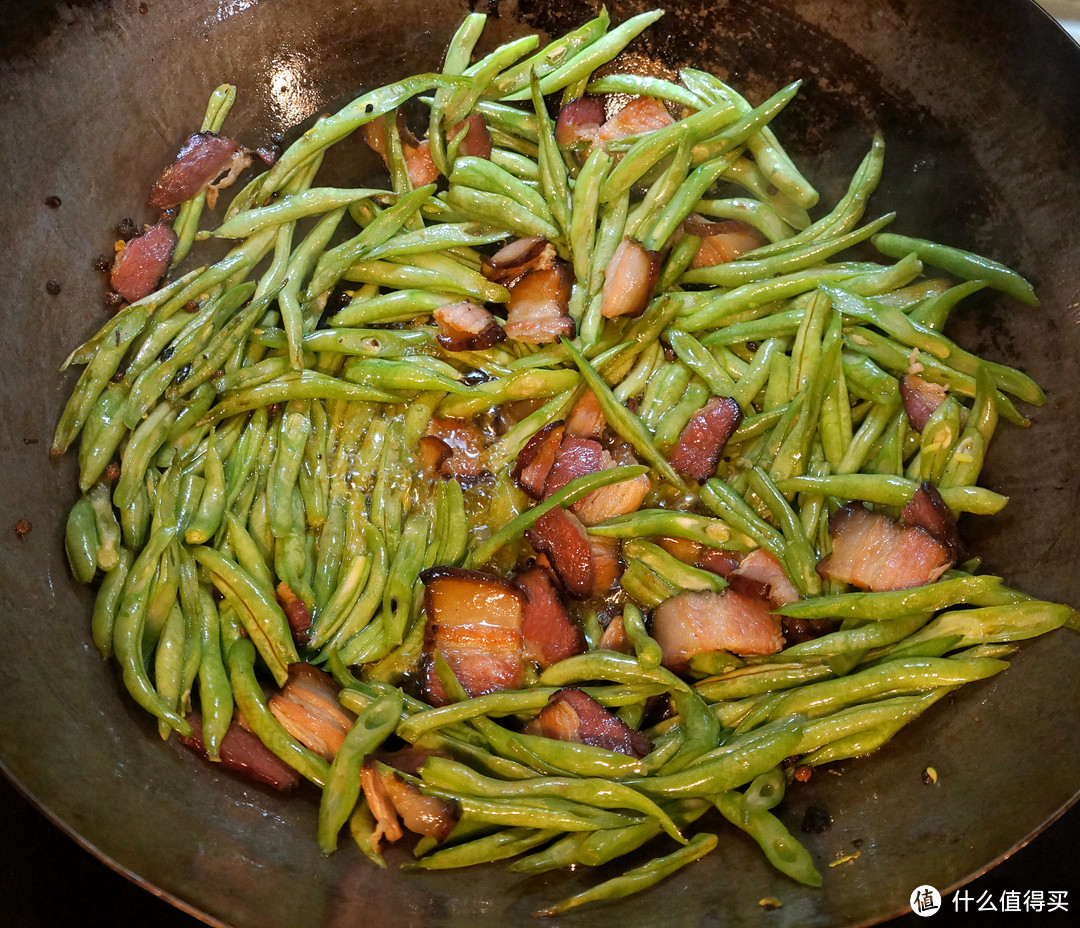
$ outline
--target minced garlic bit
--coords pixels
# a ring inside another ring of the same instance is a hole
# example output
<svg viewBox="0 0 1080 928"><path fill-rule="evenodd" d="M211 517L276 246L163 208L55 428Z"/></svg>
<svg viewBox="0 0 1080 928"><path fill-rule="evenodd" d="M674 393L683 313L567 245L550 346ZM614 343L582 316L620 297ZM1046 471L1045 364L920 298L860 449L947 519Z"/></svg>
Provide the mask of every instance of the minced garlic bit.
<svg viewBox="0 0 1080 928"><path fill-rule="evenodd" d="M938 781L938 775L936 769L929 765L924 771L922 775L923 782L929 785L936 784Z"/></svg>
<svg viewBox="0 0 1080 928"><path fill-rule="evenodd" d="M766 897L759 900L759 906L764 910L768 911L780 908L783 904L780 900L773 897Z"/></svg>
<svg viewBox="0 0 1080 928"><path fill-rule="evenodd" d="M831 862L829 865L830 868L836 867L840 865L852 862L861 856L861 851L855 851L836 860Z"/></svg>
<svg viewBox="0 0 1080 928"><path fill-rule="evenodd" d="M920 352L918 348L912 348L909 356L908 373L914 375L921 373L925 368L919 361Z"/></svg>

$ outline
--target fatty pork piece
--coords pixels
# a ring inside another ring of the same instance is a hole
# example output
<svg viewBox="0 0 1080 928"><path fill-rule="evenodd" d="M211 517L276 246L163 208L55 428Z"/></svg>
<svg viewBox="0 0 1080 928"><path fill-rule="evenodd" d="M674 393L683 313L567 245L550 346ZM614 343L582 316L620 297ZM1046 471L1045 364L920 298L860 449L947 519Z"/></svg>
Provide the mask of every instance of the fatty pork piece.
<svg viewBox="0 0 1080 928"><path fill-rule="evenodd" d="M434 417L429 425L427 434L418 441L424 467L431 476L456 479L464 485L471 485L484 477L486 473L483 463L483 436L479 428L469 420L452 418Z"/></svg>
<svg viewBox="0 0 1080 928"><path fill-rule="evenodd" d="M421 663L421 680L425 697L432 705L439 706L450 702L436 671L435 654L441 654L468 695L474 697L504 689L519 688L524 682L522 623L527 598L519 588L491 573L447 567L438 567L423 571L420 576L426 587L424 604L426 615L424 654Z"/></svg>
<svg viewBox="0 0 1080 928"><path fill-rule="evenodd" d="M547 498L575 479L616 466L618 462L597 440L567 433L567 427L560 420L538 431L519 453L513 474L526 492L537 499ZM570 509L588 526L606 519L636 511L652 488L649 478L643 474L635 478L599 488L574 504Z"/></svg>
<svg viewBox="0 0 1080 928"><path fill-rule="evenodd" d="M916 525L906 525L867 509L860 503L845 506L829 520L833 551L817 565L820 576L839 580L865 590L882 591L905 589L920 586L936 580L955 563L947 547L924 528Z"/></svg>
<svg viewBox="0 0 1080 928"><path fill-rule="evenodd" d="M525 534L526 538L535 549L547 557L566 592L575 598L584 599L592 595L596 587L596 566L593 559L593 547L583 524L575 515L564 508L556 506L541 516Z"/></svg>
<svg viewBox="0 0 1080 928"><path fill-rule="evenodd" d="M125 243L115 256L110 273L110 286L121 297L130 303L138 300L152 292L167 269L178 240L176 234L168 223L163 221L156 224L142 234Z"/></svg>
<svg viewBox="0 0 1080 928"><path fill-rule="evenodd" d="M507 303L507 317L504 329L505 335L510 340L530 344L545 344L555 342L561 337L574 337L576 326L568 311L572 285L572 278L568 265L560 261L549 268L530 271L509 286L510 297Z"/></svg>
<svg viewBox="0 0 1080 928"><path fill-rule="evenodd" d="M558 262L555 246L539 235L512 240L501 248L492 256L482 260L482 272L488 280L510 287L528 272L552 269Z"/></svg>
<svg viewBox="0 0 1080 928"><path fill-rule="evenodd" d="M696 214L692 214L682 224L683 231L700 238L701 242L691 264L692 268L708 267L735 260L763 244L762 236L753 227L738 221L727 220L716 222L707 220Z"/></svg>
<svg viewBox="0 0 1080 928"><path fill-rule="evenodd" d="M212 209L215 204L217 190L229 186L240 172L252 163L250 155L236 140L210 132L201 132L190 135L181 148L172 164L165 168L156 180L151 191L149 201L151 205L163 210L178 206L206 188L208 193L207 201ZM227 174L219 183L213 184L222 174Z"/></svg>
<svg viewBox="0 0 1080 928"><path fill-rule="evenodd" d="M361 769L361 784L369 809L376 821L376 829L371 838L372 849L378 851L383 838L392 843L404 836L403 824L408 831L441 841L445 840L457 823L458 815L455 804L433 797L425 796L416 785L403 777L391 758L387 758L388 765L379 762L374 755L368 755Z"/></svg>
<svg viewBox="0 0 1080 928"><path fill-rule="evenodd" d="M663 665L676 673L688 670L690 658L697 654L727 651L739 655L765 655L775 653L783 647L780 616L771 614L772 603L761 596L749 595L729 586L722 592L683 592L662 602L654 611L652 633L661 648Z"/></svg>
<svg viewBox="0 0 1080 928"><path fill-rule="evenodd" d="M687 423L669 456L672 467L683 476L702 482L713 476L727 442L742 421L742 412L737 402L729 397L713 396Z"/></svg>
<svg viewBox="0 0 1080 928"><path fill-rule="evenodd" d="M961 562L965 557L965 548L959 532L955 516L945 503L938 490L930 481L924 481L900 514L905 525L922 527L943 545L954 563Z"/></svg>
<svg viewBox="0 0 1080 928"><path fill-rule="evenodd" d="M525 728L526 733L563 741L581 743L640 758L652 751L652 744L646 736L632 728L581 690L568 686L553 694L548 704Z"/></svg>
<svg viewBox="0 0 1080 928"><path fill-rule="evenodd" d="M659 252L646 249L634 239L626 237L618 246L605 269L601 301L601 315L605 318L615 318L621 316L635 317L641 315L647 307L655 289L663 256Z"/></svg>
<svg viewBox="0 0 1080 928"><path fill-rule="evenodd" d="M545 668L565 658L586 651L586 642L582 629L569 615L548 572L536 564L515 578L514 583L526 596L522 622L522 634L526 656Z"/></svg>
<svg viewBox="0 0 1080 928"><path fill-rule="evenodd" d="M219 748L219 758L222 766L243 775L249 779L272 787L283 792L294 790L300 785L302 778L300 774L270 751L257 736L246 729L234 718L221 741ZM191 712L186 716L192 727L191 735L180 738L181 742L192 751L205 759L209 759L203 736L202 718L198 712Z"/></svg>
<svg viewBox="0 0 1080 928"><path fill-rule="evenodd" d="M439 330L437 340L447 351L478 351L487 349L505 339L505 333L494 317L489 311L475 303L467 301L444 305L434 310L433 315Z"/></svg>
<svg viewBox="0 0 1080 928"><path fill-rule="evenodd" d="M281 725L298 741L310 750L329 761L333 759L354 722L355 716L340 705L338 698L340 687L328 674L305 662L289 664L286 685L268 700L268 708Z"/></svg>

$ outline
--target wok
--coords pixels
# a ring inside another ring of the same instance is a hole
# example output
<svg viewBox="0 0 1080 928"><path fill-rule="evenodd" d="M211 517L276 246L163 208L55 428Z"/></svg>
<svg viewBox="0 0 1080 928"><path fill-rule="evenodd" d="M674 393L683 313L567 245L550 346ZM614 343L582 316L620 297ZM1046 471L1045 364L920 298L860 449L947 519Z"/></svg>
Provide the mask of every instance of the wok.
<svg viewBox="0 0 1080 928"><path fill-rule="evenodd" d="M377 871L350 848L324 860L314 843L315 798L282 799L208 768L174 742L162 744L153 725L123 694L113 669L100 661L89 640L90 593L71 582L62 550L63 517L74 498L74 462L47 457L52 428L73 380L56 372L67 351L103 322L103 285L92 259L110 248L117 219L149 220L142 193L188 131L199 123L208 91L225 79L240 88L230 130L253 146L370 86L435 67L467 5L446 0L319 0L219 0L35 3L0 2L3 208L0 327L0 487L0 613L7 653L0 668L0 760L7 775L54 821L114 867L211 922L264 928L374 924L386 927L523 924L537 903L588 884L589 873L519 878L494 865L472 874ZM1077 425L1080 210L1080 52L1035 5L1024 0L771 0L670 0L667 15L649 32L648 51L664 60L715 69L758 99L798 76L806 83L776 127L831 205L878 127L889 144L886 176L873 202L876 213L900 209L896 229L992 254L1027 274L1044 302L1033 311L996 295L975 300L955 320L954 335L971 349L1028 370L1045 387L1050 401L1032 414L1033 431L1003 426L983 482L1014 499L1002 515L963 529L988 568L1038 596L1080 604ZM784 901L768 918L772 926L865 925L902 912L915 885L955 888L1029 838L1071 802L1080 786L1073 739L1080 725L1080 636L1059 632L1024 647L1008 672L946 699L876 756L837 767L790 792L782 817L796 832L808 805L825 806L835 823L805 841L827 876L822 890L803 889L776 876L740 835L725 834L721 850L634 902L566 916L559 924L738 925L759 921L764 896ZM557 33L591 15L596 6L577 0L491 2L488 45L530 29ZM616 22L643 8L643 3L609 3ZM825 866L857 848L861 855L848 866ZM23 541L11 529L22 518L34 525ZM927 765L939 772L936 787L922 783Z"/></svg>

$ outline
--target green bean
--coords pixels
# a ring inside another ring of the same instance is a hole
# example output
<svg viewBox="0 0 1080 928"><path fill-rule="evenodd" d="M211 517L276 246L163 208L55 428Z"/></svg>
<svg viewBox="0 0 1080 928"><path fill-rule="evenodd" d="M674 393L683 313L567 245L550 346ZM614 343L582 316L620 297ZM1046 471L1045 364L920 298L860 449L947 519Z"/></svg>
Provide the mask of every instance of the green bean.
<svg viewBox="0 0 1080 928"><path fill-rule="evenodd" d="M538 916L553 916L588 903L621 898L648 888L690 863L706 855L716 847L718 839L715 834L699 833L690 841L689 845L664 857L657 858L642 866L635 868L584 891L537 911Z"/></svg>
<svg viewBox="0 0 1080 928"><path fill-rule="evenodd" d="M606 8L602 8L599 15L576 29L554 40L534 55L508 69L494 80L485 93L486 96L506 98L529 87L530 74L535 73L542 79L574 57L576 53L590 45L606 33L610 21Z"/></svg>
<svg viewBox="0 0 1080 928"><path fill-rule="evenodd" d="M935 618L914 634L904 639L903 643L909 646L928 641L937 637L960 636L953 646L959 648L990 642L1014 642L1043 634L1065 625L1072 626L1076 624L1076 611L1066 605L1032 601L945 612Z"/></svg>
<svg viewBox="0 0 1080 928"><path fill-rule="evenodd" d="M65 533L65 548L69 565L76 580L83 583L90 583L96 575L98 567L98 552L99 542L96 516L93 504L88 496L81 496L69 512Z"/></svg>
<svg viewBox="0 0 1080 928"><path fill-rule="evenodd" d="M270 751L317 786L325 788L330 776L330 764L296 741L277 720L266 704L262 689L254 671L255 648L251 641L241 638L229 648L227 659L229 673L237 705L251 730Z"/></svg>
<svg viewBox="0 0 1080 928"><path fill-rule="evenodd" d="M533 798L554 799L591 805L604 809L625 809L658 819L664 829L675 841L686 842L670 818L654 801L627 787L599 778L573 778L539 777L526 780L504 781L482 776L461 763L433 756L424 763L421 772L423 785L446 791L502 799L524 799Z"/></svg>
<svg viewBox="0 0 1080 928"><path fill-rule="evenodd" d="M366 756L379 747L393 731L399 720L403 706L401 692L382 694L359 714L334 757L320 800L318 838L322 853L331 853L336 849L338 834L352 813L360 794L360 768Z"/></svg>
<svg viewBox="0 0 1080 928"><path fill-rule="evenodd" d="M782 492L814 492L845 499L902 507L907 504L918 488L916 481L893 475L849 473L817 477L803 476L786 478L776 484ZM981 514L993 514L1001 510L1008 501L1006 497L981 487L944 487L941 496L948 506L956 512L973 512Z"/></svg>
<svg viewBox="0 0 1080 928"><path fill-rule="evenodd" d="M566 57L557 67L542 75L537 71L540 93L545 96L552 94L590 75L599 67L614 59L633 39L663 15L663 11L658 10L642 13L632 17L610 31L604 32L575 52ZM516 89L502 92L501 99L506 101L528 99L527 89ZM527 88L530 71L526 73L523 88ZM498 80L494 86L502 88L503 83Z"/></svg>
<svg viewBox="0 0 1080 928"><path fill-rule="evenodd" d="M95 599L91 625L93 641L104 659L113 655L113 631L126 581L133 562L132 553L125 547L120 547L116 565L106 573L98 589Z"/></svg>
<svg viewBox="0 0 1080 928"><path fill-rule="evenodd" d="M997 262L957 248L892 233L880 233L872 239L875 247L884 254L894 258L901 258L910 253L914 253L924 262L952 273L964 280L980 280L1030 306L1038 306L1038 300L1030 284L1014 271Z"/></svg>
<svg viewBox="0 0 1080 928"><path fill-rule="evenodd" d="M443 848L421 858L413 866L431 870L463 867L510 858L549 842L561 833L558 829L537 829L519 827L505 829L455 846Z"/></svg>
<svg viewBox="0 0 1080 928"><path fill-rule="evenodd" d="M191 550L196 560L210 572L213 583L228 598L244 628L279 685L284 685L288 677L288 665L299 660L286 617L277 603L235 562L206 546L198 546Z"/></svg>
<svg viewBox="0 0 1080 928"><path fill-rule="evenodd" d="M719 794L713 798L714 805L729 822L749 834L762 849L767 859L776 869L795 880L809 886L819 887L823 881L808 851L797 841L777 818L765 809L748 809L747 795L733 790Z"/></svg>

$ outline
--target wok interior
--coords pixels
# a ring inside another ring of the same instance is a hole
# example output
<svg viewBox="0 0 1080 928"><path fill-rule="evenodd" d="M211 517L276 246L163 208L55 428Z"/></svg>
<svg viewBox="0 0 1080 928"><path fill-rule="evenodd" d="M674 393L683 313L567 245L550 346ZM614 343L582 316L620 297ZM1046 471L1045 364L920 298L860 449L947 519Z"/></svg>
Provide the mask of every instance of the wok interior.
<svg viewBox="0 0 1080 928"><path fill-rule="evenodd" d="M350 847L324 860L314 841L315 796L285 800L208 768L172 741L164 746L88 641L92 594L71 582L62 549L62 525L75 494L74 461L47 458L52 428L75 377L56 373L63 356L103 321L103 284L91 261L111 247L113 225L123 216L151 219L142 197L156 172L200 119L208 92L224 80L238 85L239 100L227 127L252 146L381 82L438 67L446 43L466 10L460 3L245 0L148 5L39 4L33 19L13 0L0 6L19 27L19 41L6 40L3 161L7 187L0 374L4 481L0 526L29 518L35 529L23 543L8 530L0 572L0 594L10 653L0 673L0 758L9 774L57 821L120 868L213 920L236 925L467 925L522 923L538 903L589 885L587 872L520 879L496 864L473 874L378 871ZM877 127L886 134L887 175L871 203L871 215L899 209L895 229L986 252L1022 270L1036 285L1044 306L1032 311L995 295L977 298L957 318L954 333L967 347L1031 372L1050 396L1029 433L1004 425L982 482L1015 498L1002 515L963 527L972 547L1014 585L1045 598L1080 603L1080 577L1071 564L1077 547L1075 425L1067 410L1076 380L1078 287L1070 275L1080 251L1076 170L1080 131L1066 92L1080 80L1079 53L1032 4L902 0L868 3L731 1L717 4L679 2L648 34L647 51L670 63L711 68L758 100L793 79L804 78L803 90L775 127L832 206ZM1077 727L1075 636L1060 632L1024 648L1008 673L945 700L872 759L843 764L790 791L781 817L796 833L808 805L826 806L835 822L826 834L802 836L827 876L822 891L803 889L772 872L749 841L725 828L720 850L629 906L599 908L579 917L600 928L632 918L640 925L741 924L759 918L762 897L784 901L769 917L776 925L859 924L898 913L913 887L927 881L944 890L986 867L1030 835L1069 801L1079 786L1065 733ZM531 29L560 33L595 12L588 3L490 3L489 46ZM618 22L647 5L617 2L608 6ZM849 867L824 865L857 849L861 856ZM927 765L940 774L934 788L921 781ZM61 283L59 296L45 293L48 278Z"/></svg>

